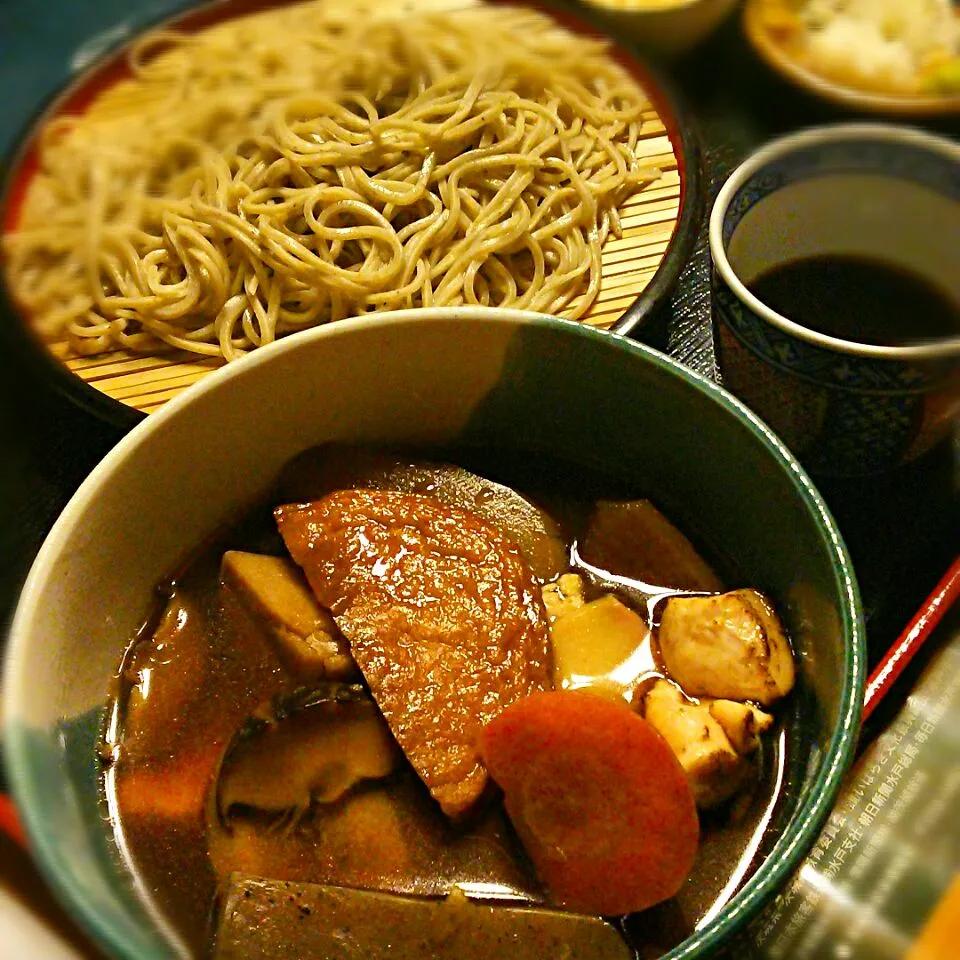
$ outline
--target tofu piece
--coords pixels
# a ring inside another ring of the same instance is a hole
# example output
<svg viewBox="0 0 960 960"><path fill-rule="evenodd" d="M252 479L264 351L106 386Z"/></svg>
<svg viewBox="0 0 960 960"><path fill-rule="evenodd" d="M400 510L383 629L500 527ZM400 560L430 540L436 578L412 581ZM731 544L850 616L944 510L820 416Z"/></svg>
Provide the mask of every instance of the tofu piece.
<svg viewBox="0 0 960 960"><path fill-rule="evenodd" d="M572 573L566 573L542 587L542 597L548 620L551 624L560 617L581 608L586 602L583 593L583 580L579 575Z"/></svg>
<svg viewBox="0 0 960 960"><path fill-rule="evenodd" d="M721 725L711 712L710 704L690 702L672 682L660 679L648 690L643 700L643 715L663 736L679 760L688 778L698 807L704 809L718 805L738 792L751 776L752 766L749 760L735 749Z"/></svg>
<svg viewBox="0 0 960 960"><path fill-rule="evenodd" d="M292 957L332 960L418 960L441 957L469 957L473 960L532 960L543 957L562 957L568 960L628 960L635 955L615 927L600 918L544 908L473 902L457 890L442 898L413 897L320 884L275 880L235 872L224 892L213 954L214 960L287 960Z"/></svg>
<svg viewBox="0 0 960 960"><path fill-rule="evenodd" d="M232 590L245 609L259 623L286 669L306 682L323 679L355 683L360 677L360 672L350 653L349 646L329 613L320 606L298 566L286 558L238 551L227 551L221 560L221 583Z"/></svg>
<svg viewBox="0 0 960 960"><path fill-rule="evenodd" d="M207 793L211 780L215 774L220 752L219 747L186 755L181 753L167 763L139 763L123 769L116 779L117 796L126 816L156 818L177 823L182 826L199 828L203 827Z"/></svg>
<svg viewBox="0 0 960 960"><path fill-rule="evenodd" d="M786 695L795 683L795 667L788 637L768 600L756 590L740 589L725 594L703 597L673 597L665 604L658 633L659 650L666 670L689 696L735 700L751 700L766 706Z"/></svg>

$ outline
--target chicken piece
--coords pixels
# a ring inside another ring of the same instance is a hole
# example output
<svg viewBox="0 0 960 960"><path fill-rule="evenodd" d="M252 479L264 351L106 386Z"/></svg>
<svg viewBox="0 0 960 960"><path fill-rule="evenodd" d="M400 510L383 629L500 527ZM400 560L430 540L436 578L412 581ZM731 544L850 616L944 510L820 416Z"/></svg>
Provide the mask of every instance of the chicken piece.
<svg viewBox="0 0 960 960"><path fill-rule="evenodd" d="M538 582L514 542L481 517L431 497L388 490L344 490L313 503L280 507L276 512L278 526L292 557L303 566L316 597L332 611L381 711L404 752L446 814L454 818L467 814L488 781L477 752L477 739L483 726L516 700L549 686L551 665L548 627Z"/></svg>
<svg viewBox="0 0 960 960"><path fill-rule="evenodd" d="M773 716L750 704L724 699L708 701L710 714L718 722L736 751L743 756L748 755L758 748L760 735L770 729L773 723Z"/></svg>
<svg viewBox="0 0 960 960"><path fill-rule="evenodd" d="M672 597L665 605L658 633L659 649L665 668L689 696L736 700L751 700L765 706L784 696L792 689L795 679L795 667L788 638L770 603L754 589L741 589L720 595L704 597Z"/></svg>
<svg viewBox="0 0 960 960"><path fill-rule="evenodd" d="M724 589L722 582L689 540L649 500L598 501L579 552L588 563L619 576L625 576L649 585L672 589L718 592Z"/></svg>
<svg viewBox="0 0 960 960"><path fill-rule="evenodd" d="M752 764L734 748L723 727L713 715L709 704L689 701L673 683L660 679L648 690L643 700L643 715L663 736L679 760L688 778L698 807L706 809L717 805L728 799L741 789L752 773Z"/></svg>
<svg viewBox="0 0 960 960"><path fill-rule="evenodd" d="M542 596L548 620L551 624L561 616L581 608L585 602L582 579L578 574L567 573L542 587Z"/></svg>
<svg viewBox="0 0 960 960"><path fill-rule="evenodd" d="M253 617L273 646L280 660L289 671L305 683L323 679L350 682L358 680L360 675L346 642L329 613L320 606L296 564L284 558L238 551L227 551L221 560L221 583L232 591L249 615Z"/></svg>

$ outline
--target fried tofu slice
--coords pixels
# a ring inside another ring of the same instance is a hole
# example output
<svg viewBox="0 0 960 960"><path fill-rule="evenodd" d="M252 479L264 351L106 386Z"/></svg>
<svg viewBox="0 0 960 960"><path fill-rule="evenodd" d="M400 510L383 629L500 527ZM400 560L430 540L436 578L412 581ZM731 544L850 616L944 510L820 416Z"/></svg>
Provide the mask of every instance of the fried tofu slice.
<svg viewBox="0 0 960 960"><path fill-rule="evenodd" d="M689 696L753 701L766 706L786 695L795 683L795 666L788 637L769 601L755 589L742 589L723 594L703 597L673 597L665 605L658 633L659 651L668 673Z"/></svg>
<svg viewBox="0 0 960 960"><path fill-rule="evenodd" d="M698 807L705 809L719 805L739 791L751 777L754 767L748 758L759 745L758 732L769 727L773 718L748 705L722 701L695 702L687 699L678 687L661 678L646 693L642 702L643 715L664 737L679 760L688 778ZM732 739L728 729L735 735Z"/></svg>
<svg viewBox="0 0 960 960"><path fill-rule="evenodd" d="M221 582L225 588L231 590L247 612L257 623L274 648L280 660L290 672L305 682L323 679L350 682L359 680L360 672L350 653L348 644L329 613L321 607L297 565L287 558L239 551L226 551L221 562Z"/></svg>
<svg viewBox="0 0 960 960"><path fill-rule="evenodd" d="M550 686L551 660L549 631L538 582L518 546L484 518L433 497L388 490L338 490L313 503L283 506L275 512L280 532L293 559L303 567L312 590L345 635L370 690L403 751L444 812L453 819L466 815L484 790L488 778L477 753L477 739L483 726L516 700Z"/></svg>
<svg viewBox="0 0 960 960"><path fill-rule="evenodd" d="M536 577L542 582L553 581L568 565L566 544L557 525L547 512L512 488L495 482L453 464L420 459L403 452L364 446L330 443L304 451L285 466L280 479L281 494L287 502L306 503L315 501L339 489L391 489L399 492L432 496L451 506L468 509L493 525L517 545Z"/></svg>

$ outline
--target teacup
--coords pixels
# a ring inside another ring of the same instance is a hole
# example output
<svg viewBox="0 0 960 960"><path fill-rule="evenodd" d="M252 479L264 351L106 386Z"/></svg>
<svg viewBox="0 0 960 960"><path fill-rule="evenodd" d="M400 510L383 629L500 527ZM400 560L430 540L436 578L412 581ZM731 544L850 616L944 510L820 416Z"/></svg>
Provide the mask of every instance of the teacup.
<svg viewBox="0 0 960 960"><path fill-rule="evenodd" d="M950 434L960 415L960 325L960 250L960 145L926 132L884 124L847 124L810 129L776 140L749 157L725 182L712 209L709 238L713 264L713 298L719 362L724 383L767 421L813 474L842 476L882 472L918 457ZM764 277L825 257L901 274L937 293L947 308L946 327L931 339L921 336L929 316L917 297L908 294L902 320L896 310L888 342L867 342L860 326L838 332L823 327L827 314L845 316L809 293L777 311L750 288L771 289Z"/></svg>

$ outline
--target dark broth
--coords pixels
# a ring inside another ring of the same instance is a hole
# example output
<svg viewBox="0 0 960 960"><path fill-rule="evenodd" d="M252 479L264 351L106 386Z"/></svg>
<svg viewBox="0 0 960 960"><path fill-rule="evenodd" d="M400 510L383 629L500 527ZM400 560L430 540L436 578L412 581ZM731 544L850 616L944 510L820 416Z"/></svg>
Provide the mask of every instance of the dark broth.
<svg viewBox="0 0 960 960"><path fill-rule="evenodd" d="M210 787L217 759L236 730L258 705L297 686L247 619L223 600L219 585L219 559L228 548L278 554L284 552L270 512L278 499L274 496L205 546L162 593L153 615L125 655L116 696L122 731L104 784L119 819L113 824L121 851L158 908L198 957L209 952L211 913L219 886L234 869L276 879L337 884L417 894L439 894L455 883L496 883L542 903L542 892L499 802L484 804L465 826L452 828L409 765L384 782L363 786L327 811L308 816L289 832L251 821L226 831L211 812ZM638 957L655 957L686 939L704 917L720 908L752 872L770 829L785 760L784 737L775 730L764 738L759 759L760 778L748 796L701 817L702 839L695 869L676 898L624 921L620 927ZM622 498L643 494L609 478L541 458L444 451L444 458L520 490L547 510L571 540L581 530L591 502L602 496ZM131 730L123 721L134 684L144 669L175 671L178 697L188 705L149 729ZM170 597L187 618L177 637L177 650L145 655Z"/></svg>
<svg viewBox="0 0 960 960"><path fill-rule="evenodd" d="M746 284L753 294L766 305L787 318L813 331L845 340L875 345L898 346L960 336L960 303L928 279L904 267L885 261L857 255L825 254L792 260L776 265Z"/></svg>

